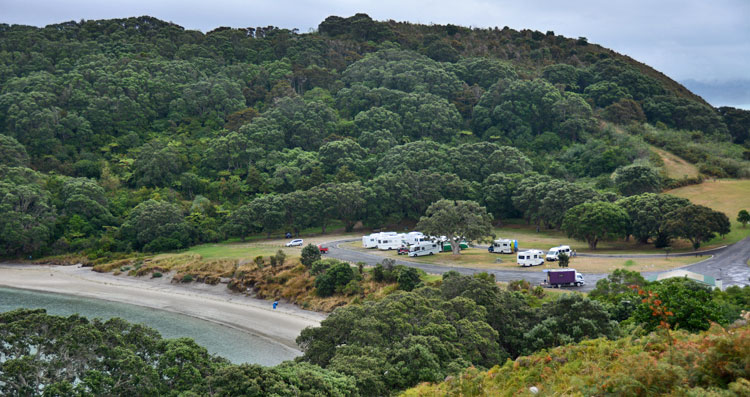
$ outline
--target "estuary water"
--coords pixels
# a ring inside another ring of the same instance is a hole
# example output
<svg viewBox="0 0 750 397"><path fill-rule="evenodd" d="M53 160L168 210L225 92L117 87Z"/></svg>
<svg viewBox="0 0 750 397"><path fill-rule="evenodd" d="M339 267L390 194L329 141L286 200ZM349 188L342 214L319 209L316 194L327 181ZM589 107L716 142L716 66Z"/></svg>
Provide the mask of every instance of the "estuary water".
<svg viewBox="0 0 750 397"><path fill-rule="evenodd" d="M90 319L97 318L105 319L120 317L132 323L140 323L155 329L165 338L189 337L212 353L226 358L234 363L249 363L270 366L295 358L299 353L284 346L255 335L222 325L184 315L139 306L88 298L60 294L39 292L0 287L0 312L23 308L45 308L49 314L67 316L77 313Z"/></svg>

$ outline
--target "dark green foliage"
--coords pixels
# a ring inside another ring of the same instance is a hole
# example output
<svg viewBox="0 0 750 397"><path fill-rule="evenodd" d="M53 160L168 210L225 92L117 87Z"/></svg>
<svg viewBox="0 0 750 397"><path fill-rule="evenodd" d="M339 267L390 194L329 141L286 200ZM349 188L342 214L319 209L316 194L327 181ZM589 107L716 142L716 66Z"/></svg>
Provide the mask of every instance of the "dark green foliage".
<svg viewBox="0 0 750 397"><path fill-rule="evenodd" d="M191 231L185 220L181 210L175 205L162 201L148 200L136 206L129 214L120 231L122 238L132 244L134 248L146 251L159 251L186 247L191 241Z"/></svg>
<svg viewBox="0 0 750 397"><path fill-rule="evenodd" d="M336 292L341 292L344 287L354 278L354 274L350 265L347 263L338 262L329 267L325 272L315 277L315 285L318 295L325 297L333 295Z"/></svg>
<svg viewBox="0 0 750 397"><path fill-rule="evenodd" d="M656 169L646 165L639 165L636 164L624 167L617 170L614 175L614 183L618 190L625 196L630 196L645 193L655 193L661 191L662 178Z"/></svg>
<svg viewBox="0 0 750 397"><path fill-rule="evenodd" d="M190 339L163 339L152 329L116 318L103 322L98 319L91 321L76 315L65 317L47 315L43 309L29 310L22 309L0 314L0 338L4 360L0 366L0 392L4 395L128 395L150 396L171 395L292 395L311 396L326 395L335 396L358 395L353 378L306 363L287 362L272 368L246 364L232 365L224 359L212 356L203 348Z"/></svg>
<svg viewBox="0 0 750 397"><path fill-rule="evenodd" d="M656 299L660 300L663 307L674 315L667 316L666 322L674 329L683 329L693 332L709 329L711 322L717 322L721 319L718 304L712 300L712 293L710 288L687 278L671 278L648 286L646 290L654 293ZM653 315L653 309L646 304L642 304L637 307L632 316L633 320L637 323L645 324L647 330L654 330L659 326L661 318Z"/></svg>
<svg viewBox="0 0 750 397"><path fill-rule="evenodd" d="M646 243L651 239L658 240L662 244L667 244L672 236L668 233L665 227L668 213L691 204L687 199L685 199L663 194L645 193L643 194L627 197L617 201L616 204L624 209L628 214L630 218L628 233L639 239L642 243Z"/></svg>
<svg viewBox="0 0 750 397"><path fill-rule="evenodd" d="M706 242L718 234L723 236L730 232L731 225L728 218L724 213L699 205L695 205L691 204L677 209L667 214L666 213L664 228L670 235L687 239L693 244L694 249L698 249L702 242Z"/></svg>
<svg viewBox="0 0 750 397"><path fill-rule="evenodd" d="M591 249L595 249L599 241L620 237L625 235L627 231L629 220L628 214L620 207L611 203L598 201L581 204L574 207L566 212L562 224L562 230L566 232L568 236L577 239L586 241Z"/></svg>
<svg viewBox="0 0 750 397"><path fill-rule="evenodd" d="M717 113L698 98L646 66L587 42L538 32L373 21L363 13L346 18L331 16L321 23L317 32L305 34L272 26L240 29L220 28L204 34L148 17L64 23L38 28L17 25L0 28L0 66L0 164L11 167L30 167L40 174L20 182L3 174L8 203L28 194L38 205L20 211L6 202L3 230L4 256L80 251L85 255L133 249L166 250L194 243L289 230L296 235L307 227L319 227L325 232L331 219L341 219L349 231L360 221L370 228L419 218L430 204L441 199L482 201L498 219L519 216L558 228L562 212L576 200L548 200L540 214L526 203L516 206L512 199L523 176L535 171L572 183L582 177L596 178L649 157L649 150L636 138L607 127L600 118L627 126L629 132L697 164L706 175L742 177L750 174L740 151L725 140L743 143L747 134L747 112L725 108ZM190 232L158 236L138 243L120 229L137 205L150 199L179 205ZM93 197L61 194L68 177L91 178L103 189ZM691 131L667 131L640 124L647 117L650 122ZM205 210L188 209L199 195L209 202ZM565 186L570 192L592 198L588 189Z"/></svg>
<svg viewBox="0 0 750 397"><path fill-rule="evenodd" d="M12 137L5 135L0 135L0 164L13 167L20 166L28 166L29 158L27 153L25 147Z"/></svg>
<svg viewBox="0 0 750 397"><path fill-rule="evenodd" d="M747 210L743 209L738 212L737 218L736 220L744 226L742 227L746 227L747 223L750 222L750 214Z"/></svg>
<svg viewBox="0 0 750 397"><path fill-rule="evenodd" d="M445 235L451 244L454 256L460 254L459 242L461 238L469 241L483 238L491 235L491 215L487 213L486 209L474 201L440 200L429 206L417 225L417 229L421 230L428 235L440 236Z"/></svg>
<svg viewBox="0 0 750 397"><path fill-rule="evenodd" d="M569 266L570 258L567 254L561 252L558 256L558 266L562 268L566 268Z"/></svg>
<svg viewBox="0 0 750 397"><path fill-rule="evenodd" d="M302 249L301 253L300 262L305 266L309 268L317 261L321 259L321 255L318 247L312 244L308 244Z"/></svg>
<svg viewBox="0 0 750 397"><path fill-rule="evenodd" d="M409 267L405 267L398 272L397 281L399 290L412 291L420 282L420 277L419 273L416 268Z"/></svg>
<svg viewBox="0 0 750 397"><path fill-rule="evenodd" d="M633 287L643 288L649 283L638 272L630 271L623 269L617 269L605 278L597 281L595 289L589 293L589 297L600 302L605 305L613 319L617 321L622 321L630 317L632 313L641 302L642 298L638 296L637 291Z"/></svg>

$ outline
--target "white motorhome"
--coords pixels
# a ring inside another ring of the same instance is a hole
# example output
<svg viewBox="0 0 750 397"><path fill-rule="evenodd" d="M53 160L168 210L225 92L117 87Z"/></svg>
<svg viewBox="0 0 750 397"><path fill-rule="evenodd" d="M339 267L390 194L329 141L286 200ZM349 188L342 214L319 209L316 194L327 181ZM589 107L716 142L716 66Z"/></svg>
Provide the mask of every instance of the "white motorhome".
<svg viewBox="0 0 750 397"><path fill-rule="evenodd" d="M404 235L402 234L395 234L393 235L379 236L377 242L377 248L380 250L390 250L397 249L403 245L403 241Z"/></svg>
<svg viewBox="0 0 750 397"><path fill-rule="evenodd" d="M571 250L569 246L565 245L561 246L555 247L553 247L549 250L546 256L546 260L549 261L557 261L558 257L561 253L565 253L568 256L572 255L571 254Z"/></svg>
<svg viewBox="0 0 750 397"><path fill-rule="evenodd" d="M377 233L373 233L369 235L362 237L363 248L376 248L378 245L378 239L382 236L394 236L399 233L393 232L381 232Z"/></svg>
<svg viewBox="0 0 750 397"><path fill-rule="evenodd" d="M424 241L428 241L428 239L423 233L419 232L410 232L406 234L405 233L403 240L404 244L407 245L414 245Z"/></svg>
<svg viewBox="0 0 750 397"><path fill-rule="evenodd" d="M412 257L428 255L432 255L436 254L440 252L440 248L438 244L434 242L428 241L423 241L409 247L409 251L408 256Z"/></svg>
<svg viewBox="0 0 750 397"><path fill-rule="evenodd" d="M505 239L497 239L492 242L488 249L488 252L493 253L500 253L511 254L517 250L518 246L517 240Z"/></svg>
<svg viewBox="0 0 750 397"><path fill-rule="evenodd" d="M526 250L528 251L519 252L517 255L517 261L518 265L524 267L542 265L544 262L544 252L540 250Z"/></svg>
<svg viewBox="0 0 750 397"><path fill-rule="evenodd" d="M373 248L377 247L377 238L379 237L380 233L373 233L369 235L367 235L362 237L362 243L364 248Z"/></svg>

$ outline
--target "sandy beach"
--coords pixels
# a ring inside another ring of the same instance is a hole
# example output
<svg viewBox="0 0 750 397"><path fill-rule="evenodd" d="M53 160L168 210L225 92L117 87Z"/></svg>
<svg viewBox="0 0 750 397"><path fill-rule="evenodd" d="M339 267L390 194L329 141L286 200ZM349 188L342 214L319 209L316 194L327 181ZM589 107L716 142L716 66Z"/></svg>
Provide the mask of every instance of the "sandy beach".
<svg viewBox="0 0 750 397"><path fill-rule="evenodd" d="M304 328L317 326L325 318L325 314L307 311L290 304L280 303L276 310L272 309L272 302L253 298L228 290L225 285L211 286L195 283L189 285L181 284L172 284L165 278L160 279L138 278L93 272L90 268L75 266L50 266L0 263L0 286L73 295L136 305L178 313L233 327L263 337L292 349L298 350L295 339Z"/></svg>

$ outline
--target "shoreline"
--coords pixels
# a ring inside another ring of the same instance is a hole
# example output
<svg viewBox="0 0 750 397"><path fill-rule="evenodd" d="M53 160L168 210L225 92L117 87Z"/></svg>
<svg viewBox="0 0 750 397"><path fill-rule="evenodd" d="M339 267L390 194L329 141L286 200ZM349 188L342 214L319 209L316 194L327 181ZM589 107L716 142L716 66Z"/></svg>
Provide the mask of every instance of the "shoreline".
<svg viewBox="0 0 750 397"><path fill-rule="evenodd" d="M0 263L0 286L33 291L57 293L129 304L181 314L244 331L300 353L295 339L304 328L318 326L327 315L301 309L292 304L280 303L274 311L271 302L235 293L227 289L225 285L215 286L194 283L174 285L165 278L148 279L125 276L115 276L110 273L97 273L80 266L56 266Z"/></svg>

